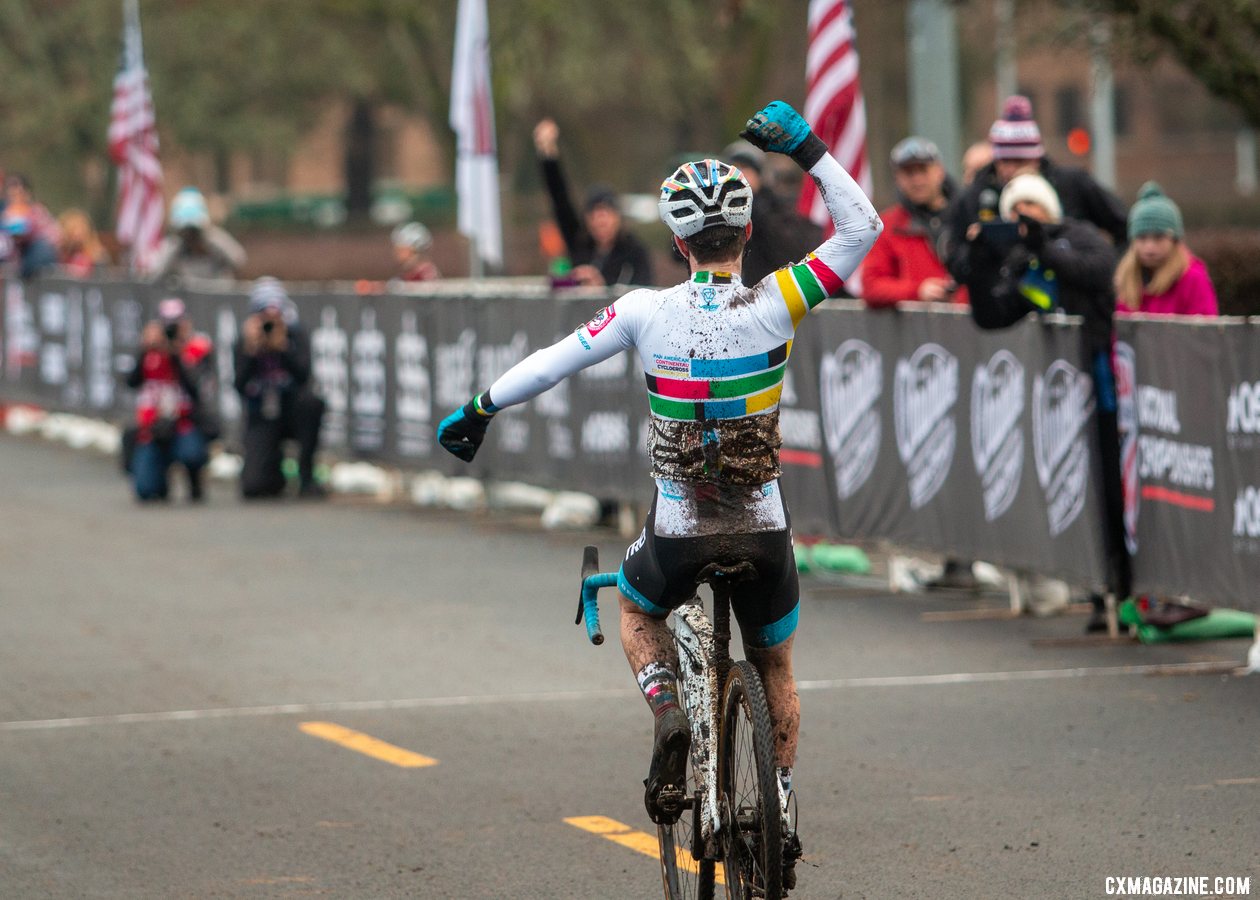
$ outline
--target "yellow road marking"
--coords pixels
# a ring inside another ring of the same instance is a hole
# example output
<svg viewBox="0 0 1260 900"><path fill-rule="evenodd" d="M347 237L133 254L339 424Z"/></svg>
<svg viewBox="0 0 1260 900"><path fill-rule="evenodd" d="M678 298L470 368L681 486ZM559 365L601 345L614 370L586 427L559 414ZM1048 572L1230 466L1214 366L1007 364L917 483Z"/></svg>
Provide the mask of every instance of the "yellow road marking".
<svg viewBox="0 0 1260 900"><path fill-rule="evenodd" d="M371 757L405 768L411 768L431 766L438 764L438 760L401 748L363 733L329 722L312 721L300 723L300 729L305 733L326 740Z"/></svg>
<svg viewBox="0 0 1260 900"><path fill-rule="evenodd" d="M629 849L660 861L658 838L645 832L635 831L629 826L605 816L582 816L563 819L566 823L590 833L595 834ZM676 859L677 867L694 874L698 872L699 864L684 848L676 848ZM715 863L715 880L717 884L725 884L723 867L721 863Z"/></svg>

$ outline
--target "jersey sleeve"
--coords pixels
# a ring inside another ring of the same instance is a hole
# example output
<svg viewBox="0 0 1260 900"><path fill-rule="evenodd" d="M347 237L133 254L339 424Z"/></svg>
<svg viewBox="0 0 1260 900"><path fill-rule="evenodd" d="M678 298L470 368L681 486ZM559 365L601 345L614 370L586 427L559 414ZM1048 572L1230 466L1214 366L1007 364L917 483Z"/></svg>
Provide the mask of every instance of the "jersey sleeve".
<svg viewBox="0 0 1260 900"><path fill-rule="evenodd" d="M769 299L779 325L789 333L793 332L807 313L825 299L840 295L846 279L850 278L881 233L883 225L878 213L857 183L828 152L808 172L815 181L833 222L834 233L800 263L781 268L764 278L757 288Z"/></svg>
<svg viewBox="0 0 1260 900"><path fill-rule="evenodd" d="M537 351L500 376L489 388L490 400L497 409L526 402L558 384L561 380L633 346L637 332L637 320L642 298L637 295L653 293L649 291L635 291L625 295L601 310L591 319L551 346Z"/></svg>

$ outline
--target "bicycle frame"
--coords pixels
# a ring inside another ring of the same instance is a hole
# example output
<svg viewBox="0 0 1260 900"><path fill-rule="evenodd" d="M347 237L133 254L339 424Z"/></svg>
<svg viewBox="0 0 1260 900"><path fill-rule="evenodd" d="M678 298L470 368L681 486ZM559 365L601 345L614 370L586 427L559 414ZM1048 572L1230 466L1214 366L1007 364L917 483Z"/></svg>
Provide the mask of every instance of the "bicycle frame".
<svg viewBox="0 0 1260 900"><path fill-rule="evenodd" d="M717 663L727 656L726 642L717 640L714 623L706 616L702 604L697 601L675 609L672 630L679 657L681 689L685 708L692 730L691 753L694 773L700 789L694 814L695 832L703 846L703 856L718 858L717 836L721 829L717 764L717 744L719 736L718 690L721 683ZM718 598L715 591L715 605L725 605L725 598Z"/></svg>

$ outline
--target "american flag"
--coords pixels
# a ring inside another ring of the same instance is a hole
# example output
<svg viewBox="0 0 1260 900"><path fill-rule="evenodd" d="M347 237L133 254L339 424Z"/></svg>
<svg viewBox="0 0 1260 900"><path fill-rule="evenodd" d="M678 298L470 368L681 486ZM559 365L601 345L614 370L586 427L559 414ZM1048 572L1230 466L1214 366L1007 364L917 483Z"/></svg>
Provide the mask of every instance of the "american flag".
<svg viewBox="0 0 1260 900"><path fill-rule="evenodd" d="M132 267L143 272L161 241L164 215L163 176L159 158L154 111L143 57L138 0L124 0L123 51L121 65L115 79L108 138L111 158L118 167L119 200L116 233L119 243L132 248Z"/></svg>
<svg viewBox="0 0 1260 900"><path fill-rule="evenodd" d="M872 192L870 171L866 151L866 113L859 81L859 65L850 5L846 0L811 0L808 13L808 44L806 68L807 85L804 115L814 131L828 146L835 157L869 196ZM830 231L831 219L812 179L805 178L798 204L799 212Z"/></svg>

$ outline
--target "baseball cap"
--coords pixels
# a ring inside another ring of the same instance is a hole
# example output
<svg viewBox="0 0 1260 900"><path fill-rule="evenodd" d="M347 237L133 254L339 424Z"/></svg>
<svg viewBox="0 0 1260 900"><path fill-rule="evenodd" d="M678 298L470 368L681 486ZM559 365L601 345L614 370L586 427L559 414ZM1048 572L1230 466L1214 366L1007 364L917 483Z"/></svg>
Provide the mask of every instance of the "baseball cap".
<svg viewBox="0 0 1260 900"><path fill-rule="evenodd" d="M898 167L916 163L942 162L942 158L939 149L931 140L918 136L910 136L897 143L893 148L890 154L890 162L894 167Z"/></svg>

